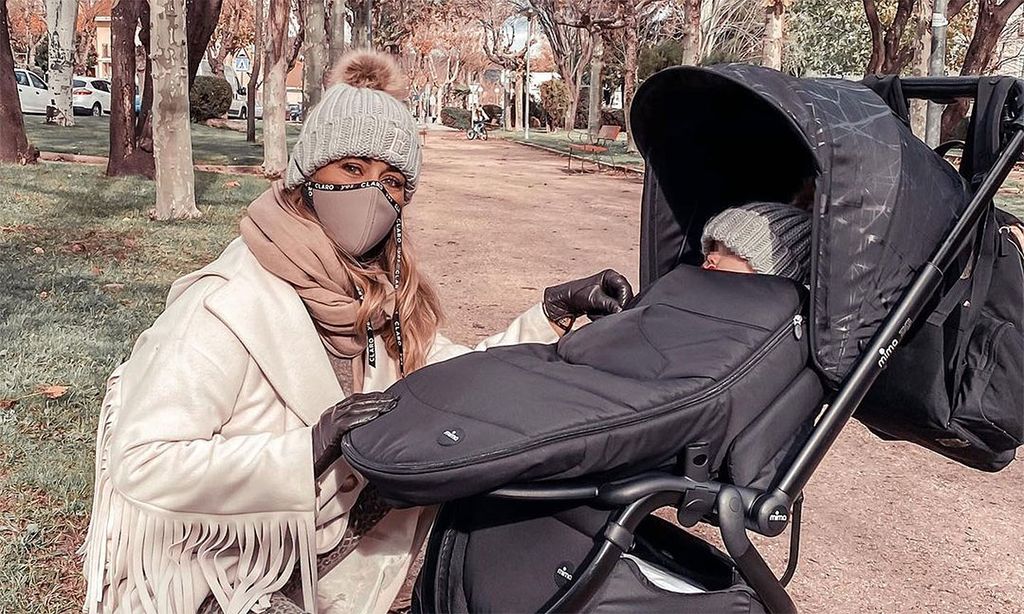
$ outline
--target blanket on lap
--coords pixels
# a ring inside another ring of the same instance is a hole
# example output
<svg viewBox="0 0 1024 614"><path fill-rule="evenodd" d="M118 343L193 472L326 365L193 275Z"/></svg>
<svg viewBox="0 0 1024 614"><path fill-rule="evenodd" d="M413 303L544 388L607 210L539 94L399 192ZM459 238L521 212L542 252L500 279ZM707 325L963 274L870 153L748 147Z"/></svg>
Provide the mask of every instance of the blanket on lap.
<svg viewBox="0 0 1024 614"><path fill-rule="evenodd" d="M808 348L802 314L805 292L797 283L778 277L707 271L682 265L650 287L630 309L580 328L551 345L531 344L495 348L466 355L416 371L390 388L400 399L397 409L347 434L342 446L347 460L378 487L383 497L396 506L429 505L487 492L512 483L598 476L608 479L670 464L689 442L710 442L716 470L731 439L784 391L807 364Z"/></svg>

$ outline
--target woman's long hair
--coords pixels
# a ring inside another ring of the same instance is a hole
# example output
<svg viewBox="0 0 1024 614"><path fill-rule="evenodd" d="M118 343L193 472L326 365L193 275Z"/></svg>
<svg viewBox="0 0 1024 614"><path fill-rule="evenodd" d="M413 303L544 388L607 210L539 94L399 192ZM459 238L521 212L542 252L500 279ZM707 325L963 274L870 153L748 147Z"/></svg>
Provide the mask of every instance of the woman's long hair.
<svg viewBox="0 0 1024 614"><path fill-rule="evenodd" d="M405 371L409 373L423 366L443 317L439 298L435 289L419 271L416 258L411 252L408 234L403 235L401 276L399 288L395 291L391 282L397 250L395 234L391 231L382 249L377 250L370 261L358 261L335 244L342 264L350 277L365 293L357 317L357 330L364 331L372 313L377 310L388 311L384 308L390 294L395 293L395 305L401 318ZM319 220L312 209L306 204L299 189L285 190L285 202L296 214L319 224ZM391 359L398 359L398 346L393 327L389 325L379 331Z"/></svg>

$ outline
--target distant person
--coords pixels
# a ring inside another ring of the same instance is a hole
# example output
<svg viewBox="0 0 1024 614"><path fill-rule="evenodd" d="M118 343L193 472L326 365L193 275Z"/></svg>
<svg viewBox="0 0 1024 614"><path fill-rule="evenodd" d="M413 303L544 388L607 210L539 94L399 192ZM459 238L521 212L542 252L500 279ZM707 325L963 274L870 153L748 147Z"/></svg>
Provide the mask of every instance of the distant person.
<svg viewBox="0 0 1024 614"><path fill-rule="evenodd" d="M383 614L392 606L433 519L433 508L390 509L340 455L340 439L345 432L390 410L397 401L381 391L418 368L471 351L438 333L442 315L439 298L409 247L402 216L420 184L421 154L415 119L400 99L401 74L391 57L366 51L347 55L330 77L321 102L308 112L285 174L247 208L240 234L213 263L174 282L164 311L137 341L129 358L110 377L99 421L94 501L85 549L86 611L108 614L272 611L278 614L308 611ZM580 315L598 316L620 311L633 294L625 278L611 271L546 289L543 300L476 348L523 342L553 343Z"/></svg>

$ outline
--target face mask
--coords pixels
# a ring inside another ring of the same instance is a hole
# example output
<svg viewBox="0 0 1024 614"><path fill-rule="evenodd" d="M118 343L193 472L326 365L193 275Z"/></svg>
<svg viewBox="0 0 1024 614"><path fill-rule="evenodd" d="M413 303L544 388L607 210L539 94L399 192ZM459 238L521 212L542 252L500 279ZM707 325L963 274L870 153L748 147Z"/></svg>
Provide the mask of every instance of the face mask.
<svg viewBox="0 0 1024 614"><path fill-rule="evenodd" d="M347 253L356 257L361 256L380 243L394 227L396 240L396 250L392 281L395 291L400 288L402 263L402 233L401 206L388 194L382 182L371 181L354 184L329 184L307 181L303 188L303 195L306 201L314 210L328 235ZM404 376L404 353L400 317L397 308L391 320L398 348L399 372ZM376 350L372 325L367 321L367 362L372 367L376 367ZM355 287L360 301L364 298L362 289Z"/></svg>
<svg viewBox="0 0 1024 614"><path fill-rule="evenodd" d="M303 188L306 201L311 205L328 235L347 253L356 257L362 256L382 241L395 225L400 213L400 206L387 192L380 182L371 181L355 184L327 184L308 181Z"/></svg>

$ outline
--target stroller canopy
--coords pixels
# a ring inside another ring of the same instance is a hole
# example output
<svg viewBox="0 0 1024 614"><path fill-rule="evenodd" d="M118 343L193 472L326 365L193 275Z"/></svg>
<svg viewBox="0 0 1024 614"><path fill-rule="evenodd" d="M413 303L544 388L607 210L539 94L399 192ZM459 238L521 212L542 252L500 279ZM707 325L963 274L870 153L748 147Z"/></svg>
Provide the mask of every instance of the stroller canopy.
<svg viewBox="0 0 1024 614"><path fill-rule="evenodd" d="M721 210L753 201L791 202L812 209L811 322L812 357L820 371L835 384L842 380L915 273L924 264L967 203L966 186L954 168L919 140L880 97L859 83L832 79L800 79L760 67L732 64L708 68L674 67L652 76L639 88L632 105L631 124L637 145L646 162L641 229L641 283L645 287L681 263L700 264L700 237L705 222Z"/></svg>

